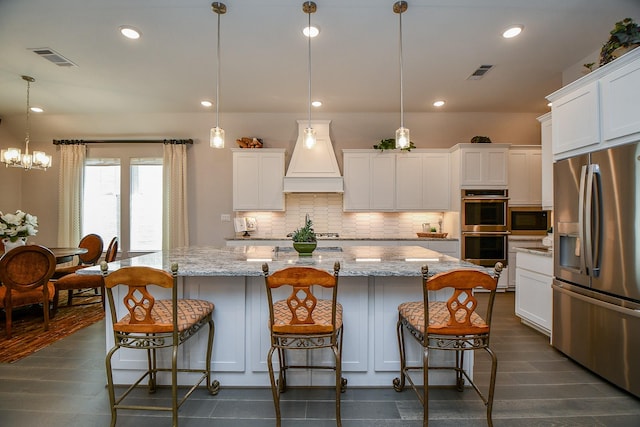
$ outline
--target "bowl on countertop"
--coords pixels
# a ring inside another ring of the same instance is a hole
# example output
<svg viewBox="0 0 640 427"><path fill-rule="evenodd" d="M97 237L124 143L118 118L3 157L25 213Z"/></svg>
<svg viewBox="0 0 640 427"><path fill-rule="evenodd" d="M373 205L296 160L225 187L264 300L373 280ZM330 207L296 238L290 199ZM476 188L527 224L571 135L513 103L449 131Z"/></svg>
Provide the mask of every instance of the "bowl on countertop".
<svg viewBox="0 0 640 427"><path fill-rule="evenodd" d="M425 232L417 232L418 237L431 238L446 238L448 234L449 233L445 233Z"/></svg>

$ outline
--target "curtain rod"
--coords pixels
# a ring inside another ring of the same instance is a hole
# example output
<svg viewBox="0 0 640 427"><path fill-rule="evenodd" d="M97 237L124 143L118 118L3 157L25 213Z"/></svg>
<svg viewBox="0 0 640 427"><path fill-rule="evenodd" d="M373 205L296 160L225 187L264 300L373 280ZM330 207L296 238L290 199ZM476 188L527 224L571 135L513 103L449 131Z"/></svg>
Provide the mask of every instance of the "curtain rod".
<svg viewBox="0 0 640 427"><path fill-rule="evenodd" d="M88 144L111 143L130 143L134 144L143 143L151 143L174 144L193 144L193 139L174 139L152 140L131 140L127 139L121 140L57 140L53 139L53 145L77 145Z"/></svg>

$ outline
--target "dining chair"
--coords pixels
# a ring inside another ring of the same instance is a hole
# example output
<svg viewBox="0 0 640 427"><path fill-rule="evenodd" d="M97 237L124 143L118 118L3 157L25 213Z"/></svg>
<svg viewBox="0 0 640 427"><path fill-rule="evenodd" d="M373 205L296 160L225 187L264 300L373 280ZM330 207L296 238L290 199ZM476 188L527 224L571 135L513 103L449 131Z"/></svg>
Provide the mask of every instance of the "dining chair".
<svg viewBox="0 0 640 427"><path fill-rule="evenodd" d="M54 273L53 279L56 280L66 275L74 273L79 269L96 265L102 254L103 250L103 240L98 234L87 234L79 242L78 247L87 249L87 253L79 254L77 264L65 266L57 267Z"/></svg>
<svg viewBox="0 0 640 427"><path fill-rule="evenodd" d="M67 306L72 306L73 297L79 294L74 294L74 290L91 289L100 290L101 302L104 310L105 308L105 298L104 281L102 275L81 275L76 273L72 273L64 276L54 282L55 288L55 294L53 308L53 312L57 313L60 291L67 290ZM110 242L106 252L104 261L108 263L115 261L118 249L118 238L116 235Z"/></svg>
<svg viewBox="0 0 640 427"><path fill-rule="evenodd" d="M427 265L422 267L423 301L405 302L399 305L398 312L397 332L400 358L400 377L393 380L393 388L399 392L403 390L407 380L414 390L423 406L423 426L428 426L428 404L429 370L453 370L455 374L455 384L458 391L464 391L465 378L480 397L486 407L487 424L492 427L492 410L498 359L489 346L492 313L497 285L503 266L499 261L495 266L492 275L479 270L461 269L440 273L430 277ZM464 363L465 351L485 350L491 358L491 373L486 397L465 370ZM408 364L404 329L409 332L409 336L416 340L422 348L422 363ZM455 365L445 366L430 366L429 359L431 350L438 350L455 352ZM475 289L483 289L489 291L484 319L478 312L478 302L474 295ZM446 291L450 297L445 301L431 301L429 292ZM411 370L418 370L422 372L422 388L410 376Z"/></svg>
<svg viewBox="0 0 640 427"><path fill-rule="evenodd" d="M50 313L49 309L55 293L54 285L50 281L56 266L55 256L49 249L38 245L25 245L14 249L4 254L0 260L0 301L0 308L4 308L6 321L5 326L7 340L12 337L12 312L14 308L42 303L44 315L44 330L48 331Z"/></svg>
<svg viewBox="0 0 640 427"><path fill-rule="evenodd" d="M179 299L177 286L178 264L172 264L170 272L146 266L128 266L109 272L107 263L103 261L101 267L108 299L114 340L114 345L106 355L107 384L111 410L111 427L116 426L117 410L139 410L172 411L172 426L178 426L178 411L181 406L193 392L203 381L211 395L217 395L220 385L217 380L211 381L211 363L214 335L214 324L212 316L214 304L209 301L194 299ZM143 374L120 395L116 397L112 369L112 359L115 353L122 348L132 350L146 350L148 365ZM127 396L146 378L148 382L148 393L154 393L158 384L157 378L159 372L169 372L171 380L171 406L154 406L135 404L135 397L130 398L131 404L126 403ZM178 347L204 329L208 325L205 365L201 369L178 367ZM199 374L199 379L178 400L178 373ZM152 292L155 287L171 291L170 299L155 299ZM162 367L157 352L163 349L170 349L171 353L163 353L159 356L170 357L170 366ZM116 306L114 290L123 298Z"/></svg>
<svg viewBox="0 0 640 427"><path fill-rule="evenodd" d="M347 380L341 376L343 325L343 306L337 302L338 278L341 263L335 262L332 274L325 270L302 266L288 267L269 274L268 264L263 264L263 273L265 277L267 298L269 310L269 325L271 344L267 357L270 380L276 415L276 426L281 427L280 394L287 390L286 373L288 369L327 369L335 371L335 406L337 427L341 426L340 402L341 393L345 391ZM333 365L291 365L287 360L287 351L323 349L329 348L334 359ZM331 290L331 299L319 299L314 294L314 287ZM273 291L282 288L289 296L285 299L274 301ZM273 355L276 351L278 355L279 367L278 379L276 381L273 363Z"/></svg>

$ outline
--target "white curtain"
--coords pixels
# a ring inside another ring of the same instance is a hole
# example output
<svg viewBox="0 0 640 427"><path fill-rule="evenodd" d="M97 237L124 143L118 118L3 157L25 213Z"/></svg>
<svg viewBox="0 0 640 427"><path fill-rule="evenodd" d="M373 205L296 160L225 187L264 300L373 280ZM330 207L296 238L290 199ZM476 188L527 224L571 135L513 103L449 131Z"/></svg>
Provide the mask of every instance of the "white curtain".
<svg viewBox="0 0 640 427"><path fill-rule="evenodd" d="M60 151L58 203L58 246L63 247L75 247L79 243L81 236L81 213L83 186L84 166L86 154L86 146L83 144L75 144L73 145L60 145Z"/></svg>
<svg viewBox="0 0 640 427"><path fill-rule="evenodd" d="M182 143L165 143L163 151L163 250L165 250L177 247L189 246L188 208L187 207L187 146Z"/></svg>

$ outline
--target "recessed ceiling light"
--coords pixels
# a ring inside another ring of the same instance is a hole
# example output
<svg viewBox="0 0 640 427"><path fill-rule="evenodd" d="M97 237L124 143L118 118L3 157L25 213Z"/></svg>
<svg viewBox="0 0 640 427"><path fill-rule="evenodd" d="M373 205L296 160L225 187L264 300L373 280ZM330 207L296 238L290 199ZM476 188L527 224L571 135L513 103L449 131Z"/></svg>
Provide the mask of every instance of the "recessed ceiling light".
<svg viewBox="0 0 640 427"><path fill-rule="evenodd" d="M318 107L322 106L322 103L323 102L315 100L317 101L312 101L311 105L314 107Z"/></svg>
<svg viewBox="0 0 640 427"><path fill-rule="evenodd" d="M212 107L213 103L212 102L207 100L204 100L200 102L203 107L208 107L206 108Z"/></svg>
<svg viewBox="0 0 640 427"><path fill-rule="evenodd" d="M312 27L305 27L303 30L303 32L304 36L313 38L317 36L318 36L320 29L314 26L310 26Z"/></svg>
<svg viewBox="0 0 640 427"><path fill-rule="evenodd" d="M522 25L516 25L509 28L503 32L502 36L505 38L512 38L518 36L523 30L524 26Z"/></svg>
<svg viewBox="0 0 640 427"><path fill-rule="evenodd" d="M41 107L37 107L33 106L35 107L30 107L30 111L34 112L35 113L42 113L44 111Z"/></svg>
<svg viewBox="0 0 640 427"><path fill-rule="evenodd" d="M139 39L141 36L141 32L135 28L130 26L120 26L119 29L120 33L124 36L130 39Z"/></svg>
<svg viewBox="0 0 640 427"><path fill-rule="evenodd" d="M442 107L445 103L446 102L442 100L438 100L433 103L433 106L438 107Z"/></svg>

